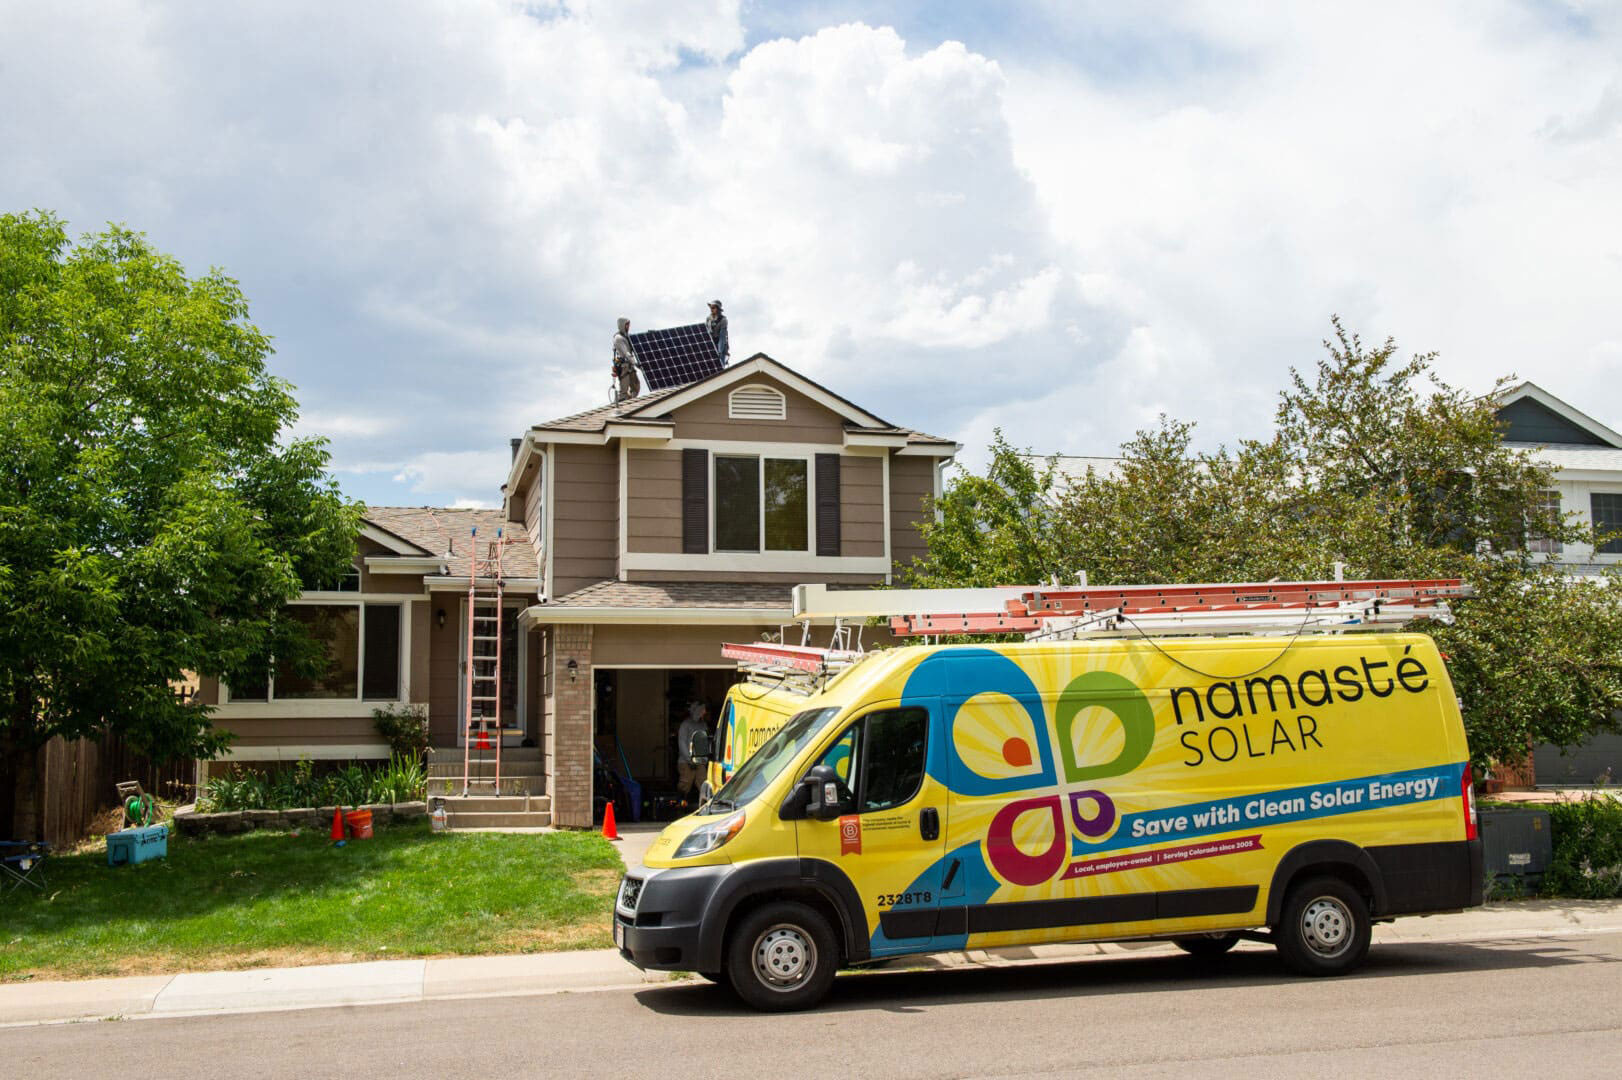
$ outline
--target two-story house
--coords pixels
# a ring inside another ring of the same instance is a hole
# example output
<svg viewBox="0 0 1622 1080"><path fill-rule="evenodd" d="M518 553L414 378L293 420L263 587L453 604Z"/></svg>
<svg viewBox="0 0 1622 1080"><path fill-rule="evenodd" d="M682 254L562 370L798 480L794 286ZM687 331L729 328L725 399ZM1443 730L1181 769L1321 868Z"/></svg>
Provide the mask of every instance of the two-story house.
<svg viewBox="0 0 1622 1080"><path fill-rule="evenodd" d="M542 576L538 601L521 612L518 625L545 668L536 699L553 811L559 825L590 823L592 747L616 756L638 780L667 781L680 710L696 699L717 707L736 675L719 646L779 633L790 617L790 588L802 582L861 585L887 584L898 567L924 551L916 525L958 446L893 424L759 353L706 379L535 426L519 442L505 489L507 516L531 536Z"/></svg>
<svg viewBox="0 0 1622 1080"><path fill-rule="evenodd" d="M469 556L477 543L482 558L500 529L506 593L500 690L505 772L541 811L517 818L495 797L466 805L506 823L592 824L594 753L652 790L674 784L675 731L691 702L708 703L712 719L737 672L720 645L779 634L791 616L790 588L804 582L871 586L891 581L897 568L924 551L917 525L958 445L899 426L759 354L696 381L537 425L515 441L501 510L369 507L352 577L331 590L308 592L292 607L330 647L329 677L317 681L275 673L256 687L204 686L204 699L219 703L216 722L237 736L226 757L241 762L376 758L388 753L372 726L374 707L410 705L426 708L437 761L459 763L465 718Z"/></svg>

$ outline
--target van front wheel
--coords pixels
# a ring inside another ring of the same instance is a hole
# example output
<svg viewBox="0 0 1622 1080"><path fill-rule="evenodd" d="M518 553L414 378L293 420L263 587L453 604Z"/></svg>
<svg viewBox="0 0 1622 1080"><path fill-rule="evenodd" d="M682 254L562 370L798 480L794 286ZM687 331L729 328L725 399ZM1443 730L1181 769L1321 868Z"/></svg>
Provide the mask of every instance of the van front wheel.
<svg viewBox="0 0 1622 1080"><path fill-rule="evenodd" d="M1290 890L1283 906L1281 922L1272 931L1279 951L1286 965L1296 972L1310 975L1329 976L1347 973L1363 961L1370 945L1371 923L1366 902L1354 888L1338 878L1320 877L1301 883Z"/></svg>
<svg viewBox="0 0 1622 1080"><path fill-rule="evenodd" d="M821 915L805 905L792 902L771 902L749 913L731 932L726 957L726 974L734 990L746 1004L764 1011L789 1011L808 1008L818 1003L831 988L838 962L837 945L832 929Z"/></svg>

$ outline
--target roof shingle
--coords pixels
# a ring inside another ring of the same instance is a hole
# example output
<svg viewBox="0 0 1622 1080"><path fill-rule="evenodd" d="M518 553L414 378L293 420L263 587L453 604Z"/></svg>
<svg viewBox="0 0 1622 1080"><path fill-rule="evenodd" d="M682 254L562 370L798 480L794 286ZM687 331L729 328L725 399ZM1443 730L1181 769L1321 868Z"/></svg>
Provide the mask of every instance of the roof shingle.
<svg viewBox="0 0 1622 1080"><path fill-rule="evenodd" d="M539 575L535 553L522 523L506 521L501 510L433 507L368 507L363 519L445 560L451 576L466 576L469 572L469 557L474 539L472 531L476 527L478 543L493 541L499 529L507 543L502 551L503 571L507 577L533 579Z"/></svg>
<svg viewBox="0 0 1622 1080"><path fill-rule="evenodd" d="M792 609L792 586L753 582L626 582L606 580L586 586L550 603L548 607L652 609L670 608L741 609L776 608L787 614Z"/></svg>

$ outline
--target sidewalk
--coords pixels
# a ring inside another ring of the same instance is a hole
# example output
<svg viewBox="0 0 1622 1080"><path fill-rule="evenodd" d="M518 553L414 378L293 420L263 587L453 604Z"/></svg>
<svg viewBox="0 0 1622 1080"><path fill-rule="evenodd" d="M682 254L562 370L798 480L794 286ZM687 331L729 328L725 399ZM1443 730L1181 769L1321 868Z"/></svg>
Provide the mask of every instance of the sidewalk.
<svg viewBox="0 0 1622 1080"><path fill-rule="evenodd" d="M104 1019L139 1019L470 998L609 990L663 984L683 976L640 972L609 949L576 952L484 957L456 957L63 982L0 984L0 1027ZM1483 940L1622 932L1622 900L1612 901L1538 901L1491 906L1456 915L1405 919L1375 928L1375 944ZM951 968L1073 961L1099 955L1143 955L1175 949L1164 943L1130 942L1121 944L1042 946L952 953L901 961L908 968ZM1247 943L1240 948L1269 948Z"/></svg>

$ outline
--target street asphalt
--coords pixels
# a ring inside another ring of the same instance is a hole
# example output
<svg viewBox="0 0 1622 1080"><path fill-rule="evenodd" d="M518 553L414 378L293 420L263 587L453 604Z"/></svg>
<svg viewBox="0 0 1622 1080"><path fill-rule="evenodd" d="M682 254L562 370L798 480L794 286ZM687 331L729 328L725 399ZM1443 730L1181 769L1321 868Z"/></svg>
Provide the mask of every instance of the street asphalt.
<svg viewBox="0 0 1622 1080"><path fill-rule="evenodd" d="M1063 962L1009 962L842 976L825 1007L802 1015L768 1016L746 1012L722 989L688 979L617 989L237 1014L21 1027L0 1031L0 1056L7 1075L127 1078L148 1075L260 1077L618 1077L1021 1077L1077 1075L1239 1077L1436 1074L1444 1067L1473 1077L1610 1075L1622 1049L1622 931L1545 922L1523 936L1384 941L1357 975L1335 980L1307 980L1284 973L1272 949L1247 945L1216 964L1156 950L1105 953Z"/></svg>

